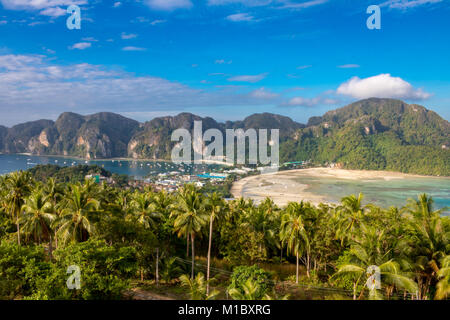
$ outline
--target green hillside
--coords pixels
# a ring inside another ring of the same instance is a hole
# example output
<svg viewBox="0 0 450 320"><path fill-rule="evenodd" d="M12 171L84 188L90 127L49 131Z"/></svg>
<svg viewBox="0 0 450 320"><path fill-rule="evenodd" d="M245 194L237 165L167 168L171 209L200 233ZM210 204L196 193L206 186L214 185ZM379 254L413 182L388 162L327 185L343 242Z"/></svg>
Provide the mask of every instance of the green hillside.
<svg viewBox="0 0 450 320"><path fill-rule="evenodd" d="M328 112L322 117L316 117L310 120L307 127L298 131L292 139L282 144L281 149L282 160L303 160L310 159L317 163L324 163L329 162L338 163L347 168L358 169L386 170L433 175L450 175L450 124L435 113L417 105L409 105L401 101L389 99L369 99L354 103L346 107Z"/></svg>

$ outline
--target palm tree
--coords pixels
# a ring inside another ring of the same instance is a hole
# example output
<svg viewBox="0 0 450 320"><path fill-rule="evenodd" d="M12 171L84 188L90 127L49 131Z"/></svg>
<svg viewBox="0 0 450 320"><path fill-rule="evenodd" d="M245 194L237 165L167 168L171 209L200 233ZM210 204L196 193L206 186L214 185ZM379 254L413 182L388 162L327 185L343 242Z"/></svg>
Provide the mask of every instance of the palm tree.
<svg viewBox="0 0 450 320"><path fill-rule="evenodd" d="M381 284L387 285L413 293L417 292L417 284L413 281L408 273L402 271L400 265L408 266L406 262L399 258L397 262L389 258L395 250L395 248L385 247L385 243L386 235L384 231L372 226L368 227L361 225L362 230L361 235L358 239L353 240L349 252L348 260L343 263L339 266L337 272L331 277L350 277L353 281L353 299L356 299L358 286L362 281L366 282L371 275L368 273L369 267L375 267L379 269L381 278ZM372 287L369 293L369 298L378 300L381 296L376 288ZM363 295L364 287L359 295Z"/></svg>
<svg viewBox="0 0 450 320"><path fill-rule="evenodd" d="M157 212L152 199L151 195L147 193L142 193L136 192L133 196L133 198L131 202L131 206L134 210L132 212L133 215L142 226L146 229L156 228L156 220L160 218L161 214Z"/></svg>
<svg viewBox="0 0 450 320"><path fill-rule="evenodd" d="M172 204L172 199L164 189L154 195L152 199L155 210L160 216L165 222L170 213L170 209ZM159 237L160 233L158 227L156 230L157 235L156 236L158 245L156 249L156 266L155 273L156 285L160 284L159 283L159 259L160 257L159 252L160 248L159 247L160 241Z"/></svg>
<svg viewBox="0 0 450 320"><path fill-rule="evenodd" d="M296 284L298 284L299 274L299 254L309 247L309 241L305 230L303 221L302 216L304 210L304 206L303 202L301 203L289 203L285 214L283 214L281 221L280 234L280 238L283 244L285 243L287 246L287 250L288 254L292 252L296 255Z"/></svg>
<svg viewBox="0 0 450 320"><path fill-rule="evenodd" d="M207 222L208 217L204 209L202 195L198 192L194 185L187 185L180 191L176 210L171 214L175 216L174 226L175 232L177 232L179 237L183 236L190 237L192 248L192 266L191 275L194 279L195 253L194 242L196 234L200 232L202 228Z"/></svg>
<svg viewBox="0 0 450 320"><path fill-rule="evenodd" d="M64 190L60 184L58 184L54 178L49 178L44 185L44 186L43 190L47 197L49 202L52 204L55 216L55 218L59 218L59 211L61 210L57 210L57 204L62 198ZM55 246L57 249L58 247L58 239L56 235L57 230L55 227L53 231L54 232Z"/></svg>
<svg viewBox="0 0 450 320"><path fill-rule="evenodd" d="M336 208L336 210L338 217L337 235L341 240L341 244L346 239L348 240L349 238L354 237L356 232L363 221L365 213L364 207L362 205L362 201L364 197L360 192L358 196L352 195L342 198L341 201L342 205Z"/></svg>
<svg viewBox="0 0 450 320"><path fill-rule="evenodd" d="M17 232L17 236L19 247L20 245L20 214L22 206L24 202L25 197L28 196L31 191L32 183L32 179L30 173L21 171L11 173L6 179L5 183L7 188L11 191L7 197L7 203L11 217L16 219Z"/></svg>
<svg viewBox="0 0 450 320"><path fill-rule="evenodd" d="M448 255L444 258L443 259L442 264L442 268L439 270L438 275L441 280L438 282L437 286L437 290L435 295L435 299L447 299L450 295L450 255Z"/></svg>
<svg viewBox="0 0 450 320"><path fill-rule="evenodd" d="M141 193L137 192L133 195L133 199L131 202L131 207L135 210L132 210L133 217L135 217L140 224L146 229L152 229L157 230L156 225L156 220L161 218L161 214L156 212L156 207L153 201L152 196L149 192ZM141 281L145 280L144 279L144 275L142 267L141 270ZM158 283L158 263L157 266L157 273L156 278ZM159 258L157 255L157 262Z"/></svg>
<svg viewBox="0 0 450 320"><path fill-rule="evenodd" d="M440 216L441 210L433 211L433 199L422 193L417 200L410 199L405 210L410 217L409 229L409 236L411 256L413 257L416 276L419 287L419 299L424 299L428 298L430 288L435 287L439 279L438 275L440 267L440 263L448 253L449 233L446 229Z"/></svg>
<svg viewBox="0 0 450 320"><path fill-rule="evenodd" d="M211 251L212 241L213 223L215 219L220 218L223 211L224 206L225 208L225 203L223 199L215 192L207 196L206 203L206 209L208 210L210 223L209 224L209 242L208 246L207 265L206 293L208 296L209 294L210 267Z"/></svg>
<svg viewBox="0 0 450 320"><path fill-rule="evenodd" d="M76 185L71 185L65 195L64 199L60 205L65 208L61 212L61 216L58 220L59 225L58 234L60 234L64 242L70 241L85 241L94 230L93 222L91 224L91 214L99 211L100 205L99 201L89 196L87 190L82 185L78 184Z"/></svg>
<svg viewBox="0 0 450 320"><path fill-rule="evenodd" d="M334 274L332 278L336 277L349 276L354 280L353 291L353 299L356 300L357 293L356 291L359 283L366 283L371 274L367 271L370 266L376 266L380 271L381 284L392 284L398 288L406 290L411 293L415 293L417 290L417 285L413 280L403 273L401 272L399 264L391 260L377 266L370 263L369 258L363 248L353 248L352 253L358 258L357 262L345 264L339 267L338 271ZM369 298L377 300L383 298L382 297L374 285L369 292ZM363 294L364 289L362 289L360 296Z"/></svg>
<svg viewBox="0 0 450 320"><path fill-rule="evenodd" d="M24 214L20 220L24 221L23 227L23 231L33 235L35 241L41 242L41 240L49 240L49 254L52 259L52 234L51 225L55 219L54 208L47 196L46 197L41 189L37 189L25 200L25 204L21 207Z"/></svg>
<svg viewBox="0 0 450 320"><path fill-rule="evenodd" d="M210 295L206 293L204 273L198 273L196 277L191 277L190 279L188 275L183 275L179 278L181 282L182 286L189 288L189 293L192 300L212 300L218 295L218 291L214 290Z"/></svg>

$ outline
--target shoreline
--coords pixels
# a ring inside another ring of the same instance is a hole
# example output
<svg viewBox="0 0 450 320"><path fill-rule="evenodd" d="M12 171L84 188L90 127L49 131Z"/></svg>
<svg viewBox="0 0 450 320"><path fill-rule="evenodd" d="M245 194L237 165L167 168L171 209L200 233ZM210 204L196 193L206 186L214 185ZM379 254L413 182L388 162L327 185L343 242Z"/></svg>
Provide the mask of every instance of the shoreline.
<svg viewBox="0 0 450 320"><path fill-rule="evenodd" d="M241 179L234 183L230 191L235 198L243 197L246 199L252 199L256 202L260 202L267 197L271 198L277 205L283 206L290 202L308 201L315 205L320 203L333 204L337 202L330 201L326 196L314 193L308 191L309 185L301 182L301 177L309 178L313 177L359 181L364 180L382 180L386 181L397 180L401 180L407 178L422 178L449 179L450 177L425 176L421 175L384 171L358 170L352 170L332 168L311 168L307 169L300 169L281 171L274 173L252 176Z"/></svg>
<svg viewBox="0 0 450 320"><path fill-rule="evenodd" d="M72 159L80 161L118 161L141 162L160 162L173 163L172 161L165 159L140 158L128 158L124 157L104 158L89 159L76 156L64 155L39 155L28 153L14 153L10 154L4 153L0 153L0 155L12 155L10 156L17 155L27 156L46 157L52 157L57 158ZM200 160L204 163L201 164L214 164L226 166L233 166L233 165L223 162L215 160ZM194 164L194 161L191 162Z"/></svg>

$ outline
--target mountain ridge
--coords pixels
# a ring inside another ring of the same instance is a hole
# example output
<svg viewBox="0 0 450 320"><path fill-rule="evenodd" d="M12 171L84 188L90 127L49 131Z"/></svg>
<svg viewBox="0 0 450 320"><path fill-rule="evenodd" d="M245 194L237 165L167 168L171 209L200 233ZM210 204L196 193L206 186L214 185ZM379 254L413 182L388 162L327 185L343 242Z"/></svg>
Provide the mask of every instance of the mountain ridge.
<svg viewBox="0 0 450 320"><path fill-rule="evenodd" d="M9 128L0 125L0 153L29 153L39 155L58 155L82 157L88 159L121 157L155 159L169 159L174 143L170 141L171 133L178 128L184 128L192 132L194 121L202 121L203 131L214 127L224 133L226 129L280 129L280 161L312 160L317 163L337 163L343 167L357 169L381 169L422 174L443 175L450 175L450 123L434 112L416 104L408 104L400 100L371 98L355 102L344 107L329 111L319 117L311 117L306 125L297 122L288 117L270 113L259 113L253 114L240 121L218 122L210 117L203 117L186 112L173 116L158 117L146 122L142 123L111 112L102 112L85 116L70 112L63 112L56 121L42 119L19 124Z"/></svg>

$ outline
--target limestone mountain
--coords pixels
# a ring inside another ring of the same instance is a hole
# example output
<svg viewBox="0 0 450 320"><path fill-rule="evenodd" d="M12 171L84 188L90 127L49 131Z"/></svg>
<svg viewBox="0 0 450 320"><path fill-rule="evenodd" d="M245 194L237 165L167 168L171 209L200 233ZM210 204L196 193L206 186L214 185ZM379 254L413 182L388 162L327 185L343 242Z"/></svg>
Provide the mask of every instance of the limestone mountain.
<svg viewBox="0 0 450 320"><path fill-rule="evenodd" d="M11 128L0 127L0 153L30 153L40 155L59 155L76 156L91 159L99 158L126 157L138 159L169 159L175 142L171 142L171 136L174 130L184 128L192 133L195 121L202 121L203 132L211 128L218 129L223 133L227 129L280 129L280 151L281 161L312 160L316 164L336 163L343 167L357 169L389 170L423 174L442 175L450 176L450 124L436 113L418 105L408 104L398 100L373 98L356 102L340 109L330 111L319 117L312 117L305 126L287 117L268 113L254 114L241 121L228 121L222 124L209 117L202 117L189 113L182 113L176 116L159 117L145 123L141 123L113 113L101 113L85 116L73 113L64 113L54 122L50 120L40 120L17 125Z"/></svg>
<svg viewBox="0 0 450 320"><path fill-rule="evenodd" d="M360 169L388 170L423 174L450 175L450 124L436 113L418 105L410 105L398 100L373 98L356 102L346 107L331 111L320 117L310 118L307 127L298 131L293 138L282 145L280 152L284 160L297 159L311 159L319 163L331 162L338 163L347 168Z"/></svg>

